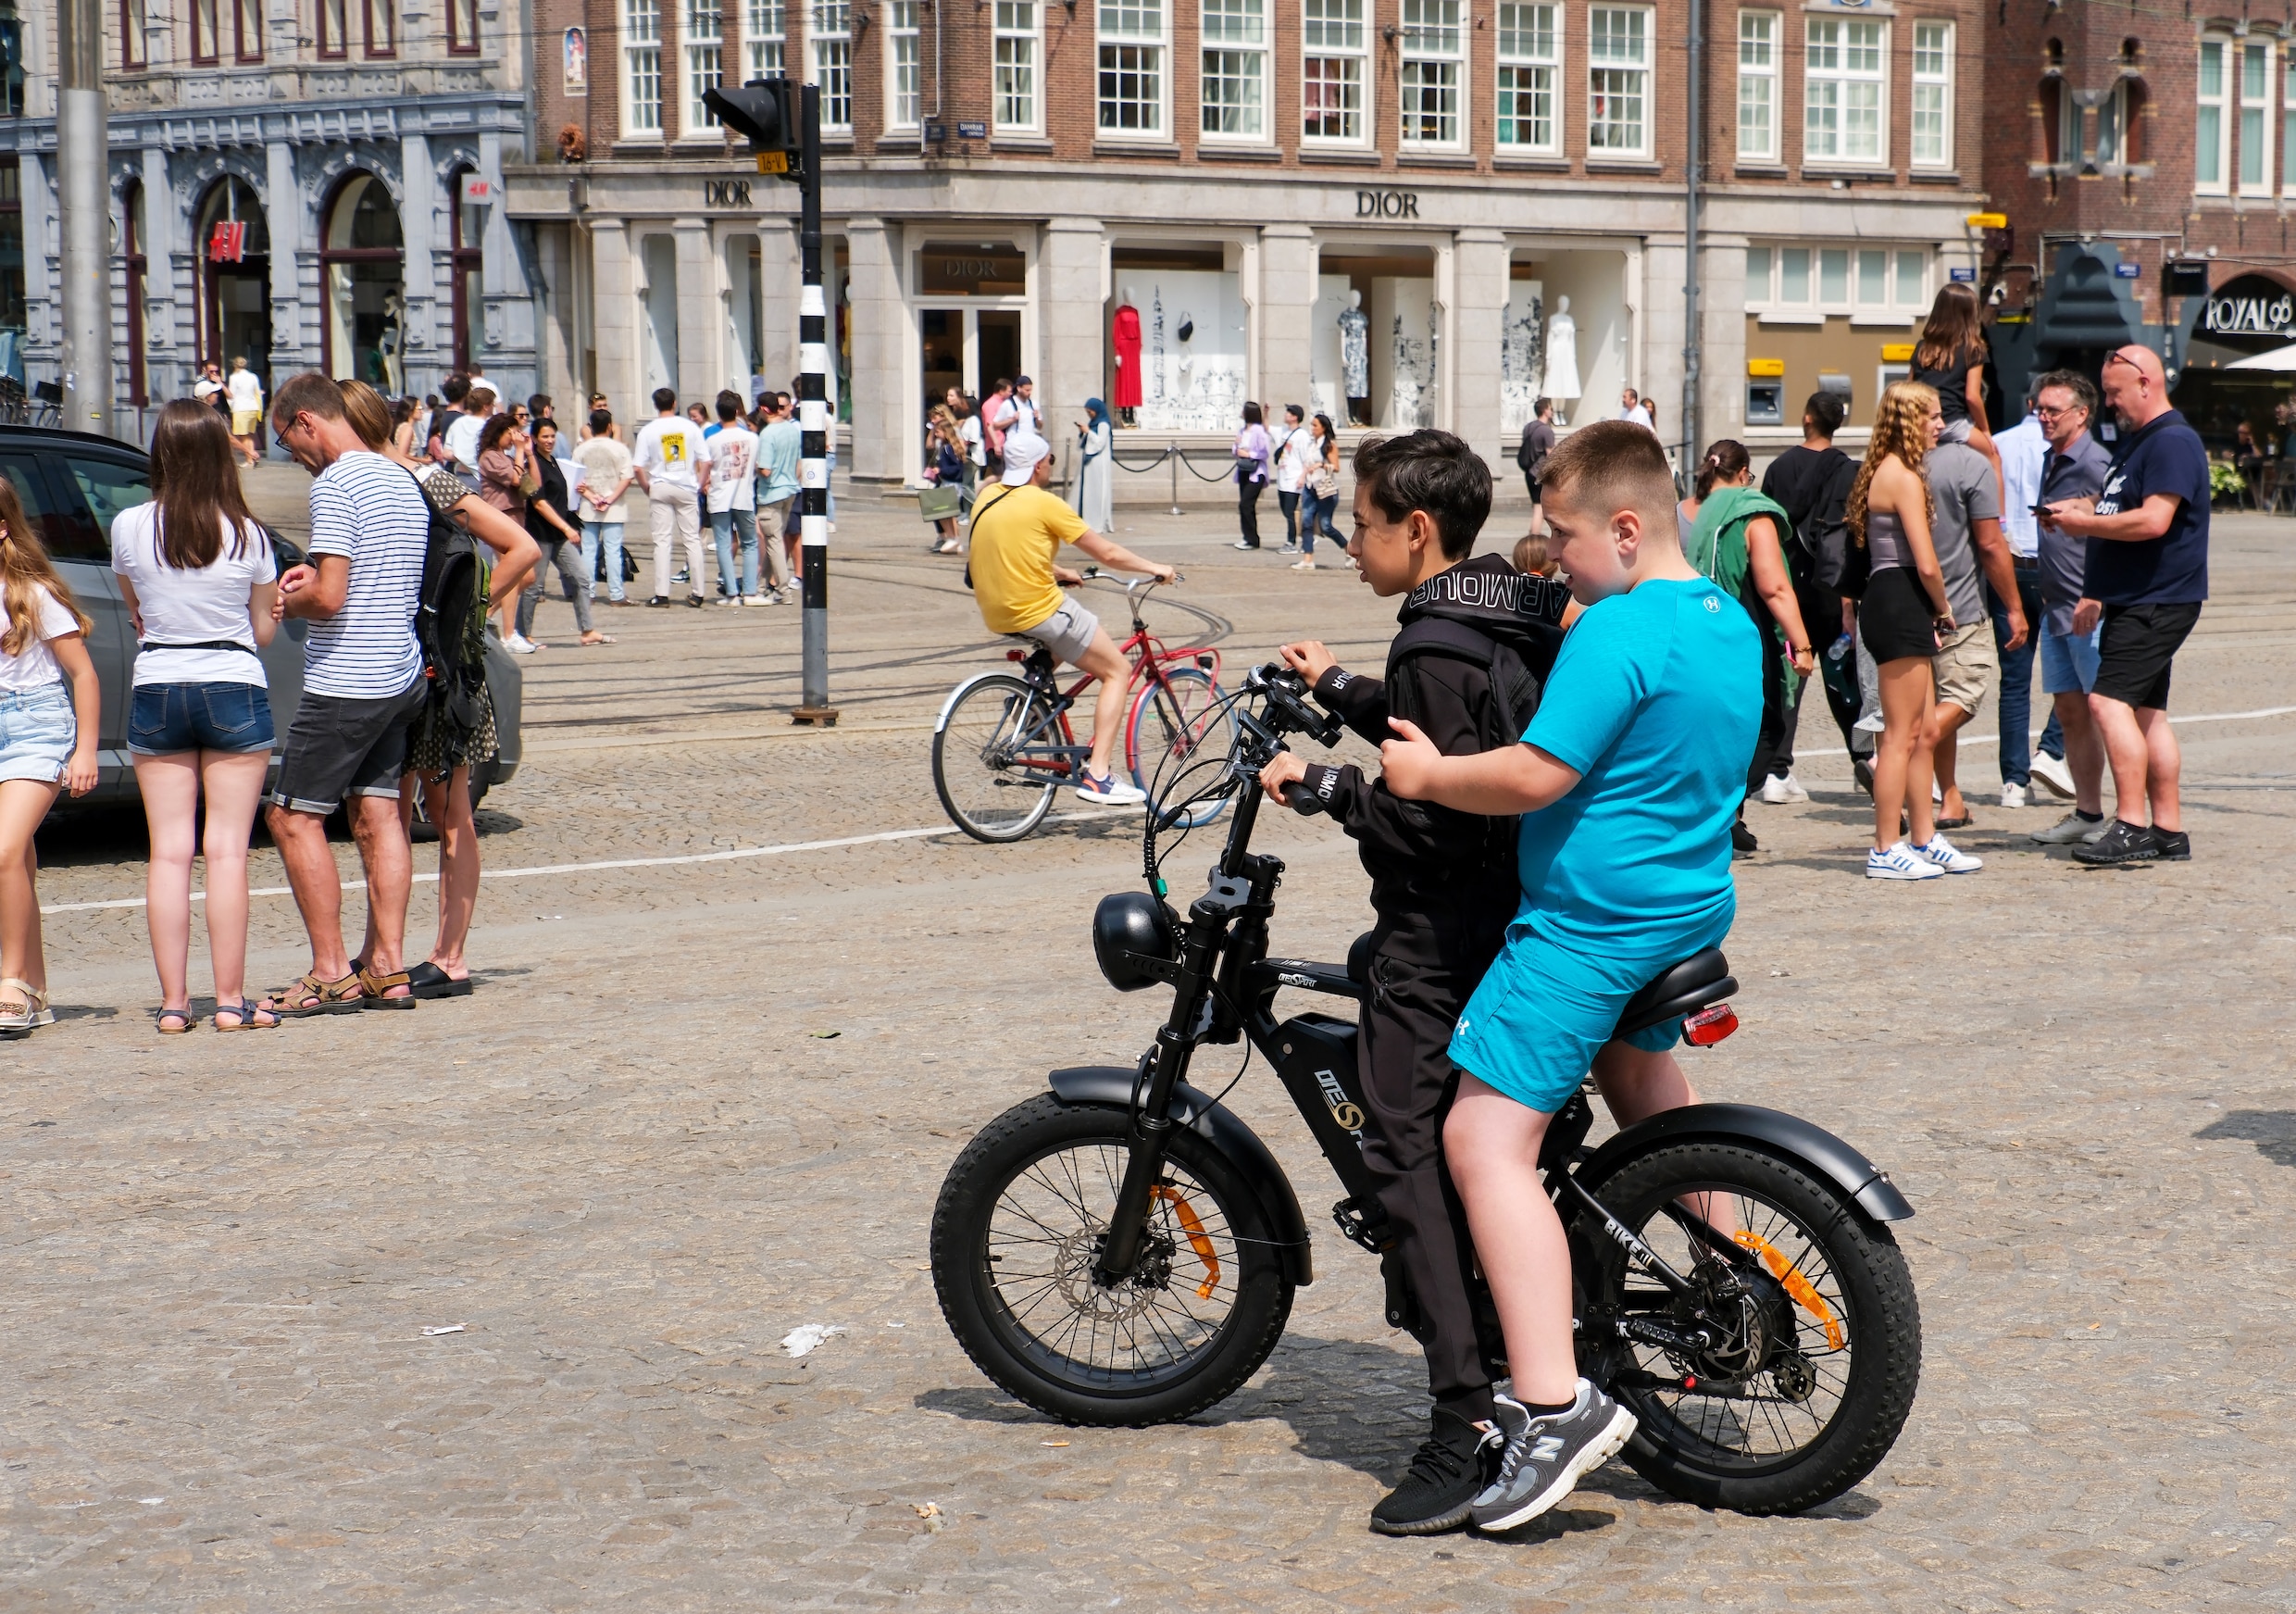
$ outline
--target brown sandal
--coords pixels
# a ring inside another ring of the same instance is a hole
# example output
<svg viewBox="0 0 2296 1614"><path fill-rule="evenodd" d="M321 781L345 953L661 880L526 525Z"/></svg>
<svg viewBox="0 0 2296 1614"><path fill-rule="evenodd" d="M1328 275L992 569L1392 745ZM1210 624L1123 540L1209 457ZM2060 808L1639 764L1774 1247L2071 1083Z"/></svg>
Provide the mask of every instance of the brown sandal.
<svg viewBox="0 0 2296 1614"><path fill-rule="evenodd" d="M290 986L269 995L275 1004L274 1012L284 1019L357 1012L361 1006L361 976L356 971L337 981L324 981L310 971Z"/></svg>
<svg viewBox="0 0 2296 1614"><path fill-rule="evenodd" d="M387 975L377 975L369 966L361 966L355 977L360 991L359 1007L365 1009L393 1010L412 1010L418 1007L418 1000L413 996L409 974L405 970ZM386 995L395 987L408 987L407 995L394 997Z"/></svg>

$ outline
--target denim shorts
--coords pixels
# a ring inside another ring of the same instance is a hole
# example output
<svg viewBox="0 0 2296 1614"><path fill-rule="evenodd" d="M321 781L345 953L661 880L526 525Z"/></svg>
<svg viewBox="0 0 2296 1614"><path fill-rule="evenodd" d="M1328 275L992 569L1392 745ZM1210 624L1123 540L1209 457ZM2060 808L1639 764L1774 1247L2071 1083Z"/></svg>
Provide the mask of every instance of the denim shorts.
<svg viewBox="0 0 2296 1614"><path fill-rule="evenodd" d="M209 682L136 685L131 694L128 748L133 755L156 756L203 751L224 753L269 752L274 739L273 720L265 687L236 682Z"/></svg>
<svg viewBox="0 0 2296 1614"><path fill-rule="evenodd" d="M2050 694L2088 693L2095 682L2099 668L2101 626L2086 634L2057 634L2043 625L2040 647L2043 692Z"/></svg>
<svg viewBox="0 0 2296 1614"><path fill-rule="evenodd" d="M53 784L59 781L76 742L76 716L68 684L59 681L30 691L0 693L0 782L28 780Z"/></svg>

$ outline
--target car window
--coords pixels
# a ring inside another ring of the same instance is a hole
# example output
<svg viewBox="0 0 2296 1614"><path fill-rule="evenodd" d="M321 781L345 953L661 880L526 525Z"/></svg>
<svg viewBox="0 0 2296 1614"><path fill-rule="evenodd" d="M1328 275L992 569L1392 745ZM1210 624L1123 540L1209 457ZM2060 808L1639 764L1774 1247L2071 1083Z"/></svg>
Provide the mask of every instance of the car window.
<svg viewBox="0 0 2296 1614"><path fill-rule="evenodd" d="M0 453L0 473L7 476L46 549L55 559L108 561L110 553L102 534L82 504L60 508L50 492L52 483L30 456Z"/></svg>
<svg viewBox="0 0 2296 1614"><path fill-rule="evenodd" d="M152 493L148 468L106 457L67 456L64 461L92 511L108 551L113 519L123 509L150 501Z"/></svg>

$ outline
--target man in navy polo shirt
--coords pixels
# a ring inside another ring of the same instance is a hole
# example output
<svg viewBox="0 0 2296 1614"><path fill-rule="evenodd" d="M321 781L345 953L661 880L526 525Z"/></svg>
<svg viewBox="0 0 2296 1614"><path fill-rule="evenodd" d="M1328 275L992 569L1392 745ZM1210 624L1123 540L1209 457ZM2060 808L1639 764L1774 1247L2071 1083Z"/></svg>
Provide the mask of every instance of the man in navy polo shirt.
<svg viewBox="0 0 2296 1614"><path fill-rule="evenodd" d="M2104 401L2120 416L2127 429L2097 498L2052 504L2042 521L2070 535L2089 539L2084 587L2072 621L2076 632L2086 632L2102 619L2098 671L2090 694L2090 710L2103 740L2116 794L2115 820L2095 843L2075 846L2072 857L2085 865L2106 867L2190 857L2189 837L2181 830L2179 806L2180 753L2166 712L2173 657L2196 624L2208 592L2209 469L2205 446L2182 416L2170 407L2162 362L2151 349L2130 344L2107 356L2101 378Z"/></svg>

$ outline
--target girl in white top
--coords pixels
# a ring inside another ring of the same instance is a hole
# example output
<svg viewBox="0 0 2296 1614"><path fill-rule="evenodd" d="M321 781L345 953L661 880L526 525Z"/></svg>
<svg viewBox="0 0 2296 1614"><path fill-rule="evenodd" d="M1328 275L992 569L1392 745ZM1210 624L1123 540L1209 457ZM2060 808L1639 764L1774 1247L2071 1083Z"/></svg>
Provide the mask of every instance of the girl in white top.
<svg viewBox="0 0 2296 1614"><path fill-rule="evenodd" d="M98 782L96 754L100 707L98 682L84 639L91 624L53 567L9 478L0 475L0 1037L20 1036L56 1020L48 1003L32 836L62 786L78 797Z"/></svg>
<svg viewBox="0 0 2296 1614"><path fill-rule="evenodd" d="M247 860L252 826L266 783L275 733L260 651L273 637L278 569L272 544L243 503L230 438L215 413L181 401L164 407L151 443L154 501L120 511L112 527L112 564L140 643L132 676L129 746L150 830L145 911L163 1000L156 1020L161 1034L178 1034L193 1028L188 979L192 871L200 797L206 794L206 914L213 970L217 1031L268 1029L280 1023L268 1003L248 1004L243 990L248 911Z"/></svg>

